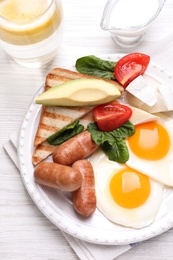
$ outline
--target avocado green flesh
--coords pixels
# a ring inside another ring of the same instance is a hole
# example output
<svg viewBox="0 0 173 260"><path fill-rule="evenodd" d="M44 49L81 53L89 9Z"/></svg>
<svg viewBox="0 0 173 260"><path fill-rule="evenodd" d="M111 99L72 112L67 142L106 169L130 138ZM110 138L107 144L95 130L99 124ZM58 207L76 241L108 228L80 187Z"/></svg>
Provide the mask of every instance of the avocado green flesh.
<svg viewBox="0 0 173 260"><path fill-rule="evenodd" d="M75 80L71 80L54 87L45 92L40 96L36 98L35 102L38 104L46 105L51 106L85 106L96 105L104 103L109 102L119 97L121 94L118 88L114 84L106 82L102 80L92 79L77 79Z"/></svg>

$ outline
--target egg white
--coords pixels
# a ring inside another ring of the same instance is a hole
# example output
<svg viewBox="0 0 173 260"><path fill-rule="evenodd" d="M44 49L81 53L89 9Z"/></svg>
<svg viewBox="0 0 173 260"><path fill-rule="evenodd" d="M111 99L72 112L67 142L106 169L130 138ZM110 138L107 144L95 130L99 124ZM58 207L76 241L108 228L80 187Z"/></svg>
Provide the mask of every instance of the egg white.
<svg viewBox="0 0 173 260"><path fill-rule="evenodd" d="M161 123L167 131L169 135L171 141L171 145L169 150L165 157L159 160L153 160L149 161L149 160L142 159L135 155L128 145L128 138L127 141L126 139L130 157L126 164L130 167L137 170L150 177L157 181L158 181L168 186L173 186L173 120L164 115L160 113L156 115L158 115L158 123Z"/></svg>
<svg viewBox="0 0 173 260"><path fill-rule="evenodd" d="M164 186L161 184L151 179L150 180L151 190L150 194L148 198L144 204L138 207L131 209L124 208L116 203L113 199L111 195L109 190L109 186L110 180L115 173L122 169L125 165L114 162L109 160L105 154L99 149L89 158L93 166L95 175L95 179L97 202L97 208L101 211L103 215L114 223L128 227L138 228L137 229L150 225L154 220L159 211L162 200Z"/></svg>

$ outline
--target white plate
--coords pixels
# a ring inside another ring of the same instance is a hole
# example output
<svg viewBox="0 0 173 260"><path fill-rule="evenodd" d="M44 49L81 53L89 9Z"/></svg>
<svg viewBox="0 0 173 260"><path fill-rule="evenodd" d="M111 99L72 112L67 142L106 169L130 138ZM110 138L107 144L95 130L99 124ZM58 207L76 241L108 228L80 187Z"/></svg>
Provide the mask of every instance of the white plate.
<svg viewBox="0 0 173 260"><path fill-rule="evenodd" d="M28 110L22 125L19 140L19 159L21 174L24 184L28 192L35 203L44 215L59 228L73 236L86 241L93 243L109 245L118 245L129 244L145 240L160 234L173 227L173 189L165 189L163 201L159 212L153 224L147 227L138 230L124 227L114 224L108 220L97 210L95 212L90 218L84 218L76 214L71 203L70 194L61 192L57 190L41 186L34 181L33 174L34 168L32 164L32 154L34 149L33 144L34 139L39 119L41 106L34 103L36 96L40 95L43 90L43 86L33 99L33 101ZM145 74L149 79L173 85L173 77L166 71L152 62L150 64ZM124 55L122 54L107 55L101 56L101 58L115 61ZM68 68L75 70L74 65ZM172 117L172 113L168 114Z"/></svg>

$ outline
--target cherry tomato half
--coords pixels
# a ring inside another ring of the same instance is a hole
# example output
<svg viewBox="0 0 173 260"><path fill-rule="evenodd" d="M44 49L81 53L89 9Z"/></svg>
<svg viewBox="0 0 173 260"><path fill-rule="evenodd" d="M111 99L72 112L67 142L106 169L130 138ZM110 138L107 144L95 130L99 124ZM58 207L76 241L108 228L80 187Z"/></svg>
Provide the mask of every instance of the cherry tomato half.
<svg viewBox="0 0 173 260"><path fill-rule="evenodd" d="M99 105L95 107L93 112L94 114L94 118L96 122L99 129L106 132L111 131L119 127L128 121L132 114L132 109L115 101L112 101L112 102L104 104Z"/></svg>
<svg viewBox="0 0 173 260"><path fill-rule="evenodd" d="M126 55L119 60L116 64L114 70L114 75L118 82L123 85L124 88L126 88L130 82L140 75L143 75L147 68L150 61L150 56L140 53L132 53L127 55Z"/></svg>

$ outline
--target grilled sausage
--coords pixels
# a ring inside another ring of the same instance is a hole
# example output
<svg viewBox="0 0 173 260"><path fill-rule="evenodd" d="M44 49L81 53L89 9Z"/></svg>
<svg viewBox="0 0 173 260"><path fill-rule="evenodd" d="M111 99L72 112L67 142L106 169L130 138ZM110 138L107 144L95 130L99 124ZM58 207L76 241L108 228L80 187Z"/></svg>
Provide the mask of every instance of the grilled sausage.
<svg viewBox="0 0 173 260"><path fill-rule="evenodd" d="M81 185L82 183L82 176L80 172L71 167L58 164L51 162L41 162L41 163L37 165L34 171L34 177L36 181L40 184L65 191L69 191L69 192L77 190Z"/></svg>
<svg viewBox="0 0 173 260"><path fill-rule="evenodd" d="M95 184L94 173L93 168L91 164L87 159L83 159L83 160L76 161L72 166L73 169L79 171L82 175L83 179L81 187L77 190L73 192L72 193L73 206L78 213L84 216L90 216L95 211L96 207L96 201Z"/></svg>
<svg viewBox="0 0 173 260"><path fill-rule="evenodd" d="M58 146L53 153L53 161L64 165L72 165L75 161L86 158L88 156L94 152L98 147L98 145L92 140L91 135L87 130L75 136Z"/></svg>

